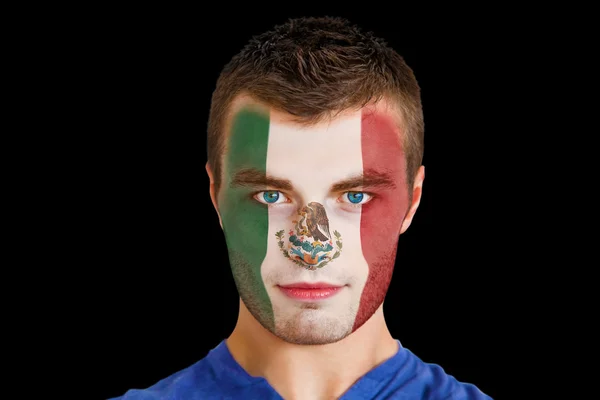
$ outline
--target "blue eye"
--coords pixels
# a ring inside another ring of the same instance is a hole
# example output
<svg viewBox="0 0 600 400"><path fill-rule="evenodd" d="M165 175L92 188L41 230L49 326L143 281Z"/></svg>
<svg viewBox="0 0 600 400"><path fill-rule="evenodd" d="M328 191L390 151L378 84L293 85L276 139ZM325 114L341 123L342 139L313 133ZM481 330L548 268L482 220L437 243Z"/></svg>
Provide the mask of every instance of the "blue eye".
<svg viewBox="0 0 600 400"><path fill-rule="evenodd" d="M355 204L360 203L364 197L364 194L360 192L349 192L348 194L348 198L350 201L351 202Z"/></svg>
<svg viewBox="0 0 600 400"><path fill-rule="evenodd" d="M288 203L290 202L282 192L274 190L269 191L263 191L253 194L254 199L255 199L261 203L271 205L278 205L284 203Z"/></svg>
<svg viewBox="0 0 600 400"><path fill-rule="evenodd" d="M279 198L280 197L279 192L275 191L264 191L262 196L266 203L275 203Z"/></svg>
<svg viewBox="0 0 600 400"><path fill-rule="evenodd" d="M371 200L372 196L370 194L363 192L348 192L343 195L344 202L348 202L352 204L359 205L365 204L366 203Z"/></svg>

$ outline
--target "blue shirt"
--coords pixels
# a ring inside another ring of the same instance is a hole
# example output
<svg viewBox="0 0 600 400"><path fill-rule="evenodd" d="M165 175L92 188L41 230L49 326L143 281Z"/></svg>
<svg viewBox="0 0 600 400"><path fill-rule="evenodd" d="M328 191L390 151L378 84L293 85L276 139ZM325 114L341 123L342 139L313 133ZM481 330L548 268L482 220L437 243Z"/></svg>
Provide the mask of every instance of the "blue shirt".
<svg viewBox="0 0 600 400"><path fill-rule="evenodd" d="M110 400L180 400L244 399L279 400L283 399L270 385L265 378L250 376L235 360L223 340L202 359L194 364L168 377L145 389L131 389L121 396ZM343 400L388 399L410 400L414 399L479 400L492 400L484 394L474 385L460 382L450 375L446 374L440 366L423 362L409 350L402 347L398 341L399 349L396 354L364 375L338 399Z"/></svg>

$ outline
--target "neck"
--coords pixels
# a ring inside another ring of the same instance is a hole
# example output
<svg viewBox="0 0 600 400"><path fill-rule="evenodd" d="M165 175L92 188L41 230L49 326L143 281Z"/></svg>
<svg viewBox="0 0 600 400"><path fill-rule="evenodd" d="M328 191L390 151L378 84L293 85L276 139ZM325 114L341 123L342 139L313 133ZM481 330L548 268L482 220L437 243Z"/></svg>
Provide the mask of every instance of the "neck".
<svg viewBox="0 0 600 400"><path fill-rule="evenodd" d="M281 396L287 399L321 399L338 398L360 378L375 367L396 354L398 347L396 340L392 337L385 322L382 305L364 325L347 337L337 342L324 345L299 345L286 342L278 338L259 324L240 299L240 309L237 323L231 335L226 341L229 350L236 361L252 376L263 376Z"/></svg>

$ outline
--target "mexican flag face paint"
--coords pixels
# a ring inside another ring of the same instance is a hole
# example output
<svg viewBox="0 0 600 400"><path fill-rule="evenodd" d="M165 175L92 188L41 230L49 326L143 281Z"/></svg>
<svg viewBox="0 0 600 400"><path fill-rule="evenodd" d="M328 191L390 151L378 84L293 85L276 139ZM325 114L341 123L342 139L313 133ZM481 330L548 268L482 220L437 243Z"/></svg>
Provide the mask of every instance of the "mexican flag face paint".
<svg viewBox="0 0 600 400"><path fill-rule="evenodd" d="M398 129L387 112L373 108L343 115L333 120L309 126L295 124L278 112L243 107L236 110L231 121L227 149L224 156L223 183L217 199L234 278L240 297L253 316L267 329L279 337L292 343L321 344L340 340L364 324L382 304L391 279L402 221L409 207L404 158ZM316 283L332 285L338 289L321 291L321 295L304 296L305 291L285 288L299 283L312 285Z"/></svg>

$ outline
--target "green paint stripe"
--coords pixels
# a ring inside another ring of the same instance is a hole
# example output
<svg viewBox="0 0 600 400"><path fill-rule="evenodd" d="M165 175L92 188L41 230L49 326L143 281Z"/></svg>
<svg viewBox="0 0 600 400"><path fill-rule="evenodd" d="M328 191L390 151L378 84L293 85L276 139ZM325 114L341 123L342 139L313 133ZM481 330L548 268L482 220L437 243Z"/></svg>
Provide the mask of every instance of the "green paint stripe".
<svg viewBox="0 0 600 400"><path fill-rule="evenodd" d="M246 187L231 187L232 178L237 171L251 167L266 176L266 164L269 133L269 115L246 109L237 113L232 122L227 151L224 161L224 183L219 198L219 207L233 275L240 296L252 314L269 329L274 327L273 309L261 276L261 265L266 255L268 235L268 207L251 198L254 189Z"/></svg>

